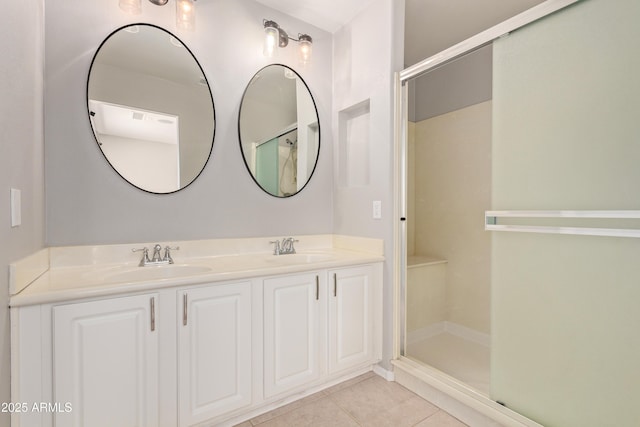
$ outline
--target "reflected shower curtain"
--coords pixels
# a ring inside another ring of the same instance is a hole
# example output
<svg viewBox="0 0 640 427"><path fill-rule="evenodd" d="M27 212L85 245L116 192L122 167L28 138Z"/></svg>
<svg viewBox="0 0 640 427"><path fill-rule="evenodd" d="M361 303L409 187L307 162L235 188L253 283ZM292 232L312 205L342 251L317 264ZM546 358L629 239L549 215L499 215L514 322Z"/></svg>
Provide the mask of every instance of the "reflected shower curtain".
<svg viewBox="0 0 640 427"><path fill-rule="evenodd" d="M279 148L278 137L266 142L256 147L256 177L258 182L268 193L276 195L279 194L279 183L278 179L279 163Z"/></svg>

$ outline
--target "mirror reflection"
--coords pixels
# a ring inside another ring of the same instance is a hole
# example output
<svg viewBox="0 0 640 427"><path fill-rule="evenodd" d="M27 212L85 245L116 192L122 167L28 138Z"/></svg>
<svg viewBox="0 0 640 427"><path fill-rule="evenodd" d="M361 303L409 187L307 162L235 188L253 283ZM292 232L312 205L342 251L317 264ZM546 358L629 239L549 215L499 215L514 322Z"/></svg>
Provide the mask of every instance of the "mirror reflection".
<svg viewBox="0 0 640 427"><path fill-rule="evenodd" d="M154 193L171 193L186 187L198 177L209 159L214 139L215 117L214 107L209 85L199 64L187 47L168 31L149 24L136 24L120 28L107 37L95 54L89 74L87 89L89 117L95 137L105 157L113 168L127 181L140 189Z"/></svg>
<svg viewBox="0 0 640 427"><path fill-rule="evenodd" d="M263 190L276 197L288 197L296 194L306 186L316 166L319 151L320 137L319 121L315 104L307 85L299 75L290 68L279 64L274 64L261 69L248 84L240 107L239 124L240 144L246 165L252 177Z"/></svg>

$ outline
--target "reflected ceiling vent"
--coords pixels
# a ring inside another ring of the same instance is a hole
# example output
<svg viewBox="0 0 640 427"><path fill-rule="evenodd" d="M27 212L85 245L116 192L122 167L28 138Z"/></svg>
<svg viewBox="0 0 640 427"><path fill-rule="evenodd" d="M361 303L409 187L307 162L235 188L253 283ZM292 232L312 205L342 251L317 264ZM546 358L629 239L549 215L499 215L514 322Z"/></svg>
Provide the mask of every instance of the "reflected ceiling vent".
<svg viewBox="0 0 640 427"><path fill-rule="evenodd" d="M155 111L134 109L129 106L113 104L89 99L89 108L92 113L91 120L96 134L133 140L171 144L179 144L179 120L178 116Z"/></svg>

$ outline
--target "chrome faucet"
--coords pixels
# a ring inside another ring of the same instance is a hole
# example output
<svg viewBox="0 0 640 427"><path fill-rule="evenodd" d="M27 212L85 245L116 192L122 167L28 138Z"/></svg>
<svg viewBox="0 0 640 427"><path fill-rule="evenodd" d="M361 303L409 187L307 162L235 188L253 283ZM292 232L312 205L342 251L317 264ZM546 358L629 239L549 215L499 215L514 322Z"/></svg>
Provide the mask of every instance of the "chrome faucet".
<svg viewBox="0 0 640 427"><path fill-rule="evenodd" d="M162 249L161 245L157 244L154 247L153 255L151 260L151 264L152 263L156 264L161 262L162 260L160 253L161 249Z"/></svg>
<svg viewBox="0 0 640 427"><path fill-rule="evenodd" d="M279 240L274 241L270 241L270 243L275 245L273 254L276 255L295 254L296 252L294 245L294 243L299 241L291 237L283 238L281 243Z"/></svg>
<svg viewBox="0 0 640 427"><path fill-rule="evenodd" d="M294 245L294 243L299 241L291 237L283 239L281 247L281 254L295 254L296 252Z"/></svg>
<svg viewBox="0 0 640 427"><path fill-rule="evenodd" d="M153 254L151 260L149 257L149 249L146 247L138 249L132 249L132 252L143 252L142 257L138 265L141 267L156 265L164 265L173 264L174 262L171 256L170 250L179 250L179 247L172 248L169 246L165 246L164 256L161 256L162 245L156 244L153 249Z"/></svg>

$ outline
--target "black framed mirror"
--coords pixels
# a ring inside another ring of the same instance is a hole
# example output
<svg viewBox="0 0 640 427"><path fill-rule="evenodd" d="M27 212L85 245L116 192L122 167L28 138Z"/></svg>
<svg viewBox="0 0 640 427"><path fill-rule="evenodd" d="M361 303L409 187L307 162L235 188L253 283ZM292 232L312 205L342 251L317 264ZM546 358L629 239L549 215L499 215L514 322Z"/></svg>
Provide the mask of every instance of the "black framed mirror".
<svg viewBox="0 0 640 427"><path fill-rule="evenodd" d="M276 197L290 197L301 191L308 183L316 168L320 146L320 127L316 104L306 83L293 69L281 64L271 64L259 70L247 85L241 102L238 125L240 144L245 164L254 181L267 193Z"/></svg>
<svg viewBox="0 0 640 427"><path fill-rule="evenodd" d="M200 175L211 155L215 132L215 111L211 91L203 70L193 54L178 38L166 30L150 24L132 24L117 29L102 42L92 61L87 82L87 105L94 136L105 158L117 173L135 187L151 193L164 194L176 192L188 186Z"/></svg>

